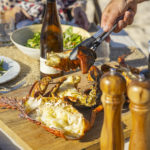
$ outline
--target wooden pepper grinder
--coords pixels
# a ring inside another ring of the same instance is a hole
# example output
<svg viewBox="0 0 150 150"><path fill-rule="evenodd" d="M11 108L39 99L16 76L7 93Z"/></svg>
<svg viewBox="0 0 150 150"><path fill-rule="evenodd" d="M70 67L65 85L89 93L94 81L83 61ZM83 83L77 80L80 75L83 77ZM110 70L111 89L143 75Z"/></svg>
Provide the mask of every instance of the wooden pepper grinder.
<svg viewBox="0 0 150 150"><path fill-rule="evenodd" d="M144 76L145 75L139 75L139 79L140 80L131 82L127 90L128 96L130 100L130 108L132 115L132 128L130 138L129 150L150 150L150 80L146 80Z"/></svg>
<svg viewBox="0 0 150 150"><path fill-rule="evenodd" d="M121 109L125 99L124 98L124 94L126 90L126 82L122 75L118 74L115 69L111 68L109 72L102 76L100 83L100 87L102 91L102 97L101 97L104 108L104 120L102 130L101 132L100 145L101 150L123 150L124 148L124 142L122 126L121 121Z"/></svg>

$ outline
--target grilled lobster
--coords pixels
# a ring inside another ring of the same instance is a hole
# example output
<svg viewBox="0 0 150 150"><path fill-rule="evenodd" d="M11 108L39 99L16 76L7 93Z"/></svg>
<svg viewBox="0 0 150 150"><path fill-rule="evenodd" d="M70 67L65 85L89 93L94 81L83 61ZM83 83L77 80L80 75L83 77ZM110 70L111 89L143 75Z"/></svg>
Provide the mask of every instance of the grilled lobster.
<svg viewBox="0 0 150 150"><path fill-rule="evenodd" d="M134 67L130 66L125 62L125 58L130 54L131 54L130 52L129 54L123 55L118 57L118 63L116 62L112 63L112 62L109 64L103 64L101 67L102 74L103 73L108 72L110 68L114 68L124 76L126 80L127 86L132 80L137 79L138 76L140 72L140 70Z"/></svg>
<svg viewBox="0 0 150 150"><path fill-rule="evenodd" d="M66 72L71 70L75 70L80 67L82 71L83 74L87 73L90 67L94 64L96 57L96 53L92 50L88 48L81 46L80 48L79 46L77 57L79 59L75 60L70 60L69 57L71 51L67 51L60 53L49 53L47 54L47 58L46 65L48 65L48 66L56 68L56 69L66 71Z"/></svg>
<svg viewBox="0 0 150 150"><path fill-rule="evenodd" d="M40 125L50 132L57 136L62 137L66 139L79 139L83 137L85 133L93 126L97 112L102 110L103 108L101 105L97 108L92 111L91 118L90 120L85 119L84 115L77 110L72 104L72 102L81 105L88 106L88 107L96 105L95 101L98 90L96 85L91 87L90 91L88 95L84 94L81 94L78 90L77 86L80 81L80 76L71 76L67 77L63 77L58 81L56 83L50 90L48 85L54 82L52 80L50 77L46 77L34 83L32 87L29 92L29 94L25 99L19 100L14 98L0 97L0 107L5 108L10 108L19 110L21 112L21 116L35 123ZM95 72L97 70L94 66L91 70L91 77L93 80L96 79L98 82L100 74ZM98 75L96 78L93 74Z"/></svg>

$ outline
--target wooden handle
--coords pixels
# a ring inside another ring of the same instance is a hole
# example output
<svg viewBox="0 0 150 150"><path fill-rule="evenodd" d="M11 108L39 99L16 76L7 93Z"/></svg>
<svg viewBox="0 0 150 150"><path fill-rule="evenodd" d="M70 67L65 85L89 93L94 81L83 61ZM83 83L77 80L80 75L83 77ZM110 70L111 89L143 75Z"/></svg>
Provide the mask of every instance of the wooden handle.
<svg viewBox="0 0 150 150"><path fill-rule="evenodd" d="M127 93L128 91L128 96L130 100L130 108L132 115L132 128L130 138L129 150L150 150L150 81L146 80L142 77L142 79L140 75L139 81L132 81L128 88Z"/></svg>
<svg viewBox="0 0 150 150"><path fill-rule="evenodd" d="M123 132L121 122L121 110L124 100L124 93L126 89L126 83L124 78L118 73L113 69L112 68L110 72L105 74L101 79L100 83L100 87L103 93L101 99L102 97L102 101L104 108L104 120L102 129L101 133L100 146L101 150L123 150L124 148L124 143Z"/></svg>

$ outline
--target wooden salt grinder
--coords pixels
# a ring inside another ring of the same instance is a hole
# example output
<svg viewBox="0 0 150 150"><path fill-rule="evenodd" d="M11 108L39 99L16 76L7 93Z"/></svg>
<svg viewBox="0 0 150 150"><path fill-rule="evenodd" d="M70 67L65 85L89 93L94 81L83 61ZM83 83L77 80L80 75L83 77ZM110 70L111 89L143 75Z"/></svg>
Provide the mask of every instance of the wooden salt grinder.
<svg viewBox="0 0 150 150"><path fill-rule="evenodd" d="M138 81L135 81L131 82L127 90L128 96L130 100L130 108L132 116L132 128L130 138L129 150L150 150L150 80L146 80L143 75L140 75Z"/></svg>
<svg viewBox="0 0 150 150"><path fill-rule="evenodd" d="M104 120L102 129L101 133L100 142L100 146L101 150L123 150L124 148L124 142L122 126L121 121L121 109L124 102L124 95L126 88L126 82L122 75L116 72L116 70L112 68L109 73L107 73L103 76L102 77L100 83L100 87L103 93L101 98L104 108Z"/></svg>

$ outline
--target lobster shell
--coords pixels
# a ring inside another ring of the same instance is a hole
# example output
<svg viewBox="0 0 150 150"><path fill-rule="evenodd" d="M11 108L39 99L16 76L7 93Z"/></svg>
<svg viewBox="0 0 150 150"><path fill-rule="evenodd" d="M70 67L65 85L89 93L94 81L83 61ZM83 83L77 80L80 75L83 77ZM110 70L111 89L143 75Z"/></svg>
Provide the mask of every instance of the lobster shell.
<svg viewBox="0 0 150 150"><path fill-rule="evenodd" d="M73 133L73 135L69 134L64 130L63 129L59 129L56 125L56 127L50 127L43 121L39 121L35 116L37 115L35 110L40 108L40 106L36 107L38 108L30 109L30 111L29 112L28 104L28 100L30 100L30 98L35 100L36 99L32 97L25 98L27 99L18 100L15 98L0 97L0 106L1 108L16 109L20 111L21 112L20 116L27 119L28 120L36 124L41 126L49 132L57 136L62 137L66 139L78 139L82 138L87 130L89 130L90 126L90 125L89 121L85 119L83 115L79 112L70 104L68 102L61 99L61 101L59 98L59 104L62 104L62 106L71 107L69 108L73 110L72 114L74 112L75 112L74 115L79 115L81 118L82 122L83 123L79 124L83 126L81 132L81 134L75 136ZM48 99L43 98L45 99L42 100L46 103L50 103L49 97ZM51 102L55 105L55 101ZM55 111L56 113L57 111L57 106ZM39 98L42 99L42 97ZM56 102L57 104L57 99ZM43 110L44 112L44 109ZM63 111L62 112L63 114ZM77 121L77 118L76 119Z"/></svg>

